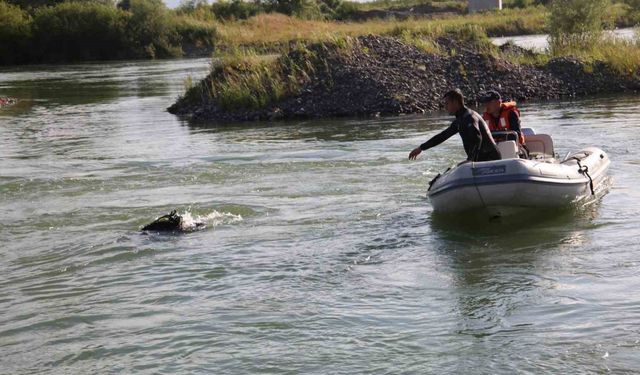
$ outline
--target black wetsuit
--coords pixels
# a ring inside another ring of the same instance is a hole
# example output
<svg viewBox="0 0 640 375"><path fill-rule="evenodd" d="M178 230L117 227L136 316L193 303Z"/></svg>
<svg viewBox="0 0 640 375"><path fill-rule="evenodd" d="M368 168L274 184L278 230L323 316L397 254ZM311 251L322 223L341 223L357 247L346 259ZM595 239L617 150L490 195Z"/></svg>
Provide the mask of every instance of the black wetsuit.
<svg viewBox="0 0 640 375"><path fill-rule="evenodd" d="M464 107L454 114L456 118L450 126L421 145L420 146L421 150L426 150L440 144L457 133L461 136L468 161L482 161L497 160L501 158L500 154L493 139L490 134L488 126L478 113L465 107Z"/></svg>

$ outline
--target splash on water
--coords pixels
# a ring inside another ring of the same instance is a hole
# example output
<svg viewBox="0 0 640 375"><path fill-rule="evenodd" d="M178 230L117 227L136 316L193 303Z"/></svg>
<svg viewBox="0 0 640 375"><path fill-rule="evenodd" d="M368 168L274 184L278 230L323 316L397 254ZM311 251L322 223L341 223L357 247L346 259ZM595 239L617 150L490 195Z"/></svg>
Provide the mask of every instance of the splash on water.
<svg viewBox="0 0 640 375"><path fill-rule="evenodd" d="M590 194L579 197L572 203L573 207L579 211L590 210L592 206L597 206L601 201L605 195L609 193L613 185L613 180L610 176L606 176L600 183L595 186L593 194Z"/></svg>
<svg viewBox="0 0 640 375"><path fill-rule="evenodd" d="M182 217L181 224L181 230L188 232L202 230L211 227L215 227L220 225L237 223L243 221L242 216L226 212L219 212L215 210L205 215L192 214L189 210L187 210L179 215Z"/></svg>
<svg viewBox="0 0 640 375"><path fill-rule="evenodd" d="M0 108L9 106L13 105L17 103L17 99L9 97L0 97Z"/></svg>

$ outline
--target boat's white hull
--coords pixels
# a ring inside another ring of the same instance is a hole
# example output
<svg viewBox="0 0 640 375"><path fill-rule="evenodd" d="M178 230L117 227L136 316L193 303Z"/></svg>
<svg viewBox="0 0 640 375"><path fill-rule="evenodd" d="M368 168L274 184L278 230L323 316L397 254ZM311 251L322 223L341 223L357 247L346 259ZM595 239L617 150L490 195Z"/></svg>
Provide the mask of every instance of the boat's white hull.
<svg viewBox="0 0 640 375"><path fill-rule="evenodd" d="M564 163L518 159L510 159L485 162L465 163L447 171L432 182L428 194L435 212L451 213L483 209L491 215L505 216L525 209L536 208L559 208L569 206L575 202L592 195L592 191L589 176L592 180L595 191L603 181L610 163L607 153L597 148L588 148L570 156ZM574 156L580 159L579 162L573 159Z"/></svg>

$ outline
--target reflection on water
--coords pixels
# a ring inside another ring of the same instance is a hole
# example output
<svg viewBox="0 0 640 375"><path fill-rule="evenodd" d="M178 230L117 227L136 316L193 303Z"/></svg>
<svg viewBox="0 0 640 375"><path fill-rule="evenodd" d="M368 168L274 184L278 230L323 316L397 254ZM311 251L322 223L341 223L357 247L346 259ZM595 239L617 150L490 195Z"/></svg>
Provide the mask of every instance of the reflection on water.
<svg viewBox="0 0 640 375"><path fill-rule="evenodd" d="M0 349L2 369L8 373L195 373L551 373L638 372L640 311L633 291L640 289L638 246L639 159L636 152L640 106L637 96L593 98L564 102L525 103L522 123L553 135L558 154L593 145L605 149L611 157L612 187L597 203L562 212L538 212L495 221L433 216L425 195L428 181L464 156L459 139L454 138L408 162L408 152L450 122L445 114L369 119L341 119L280 123L216 124L182 122L164 110L181 92L185 76L201 77L208 71L207 59L12 68L0 70L0 96L18 96L17 106L0 110L0 238L4 239L0 257ZM141 235L138 228L172 209L211 221L207 229L178 236Z"/></svg>

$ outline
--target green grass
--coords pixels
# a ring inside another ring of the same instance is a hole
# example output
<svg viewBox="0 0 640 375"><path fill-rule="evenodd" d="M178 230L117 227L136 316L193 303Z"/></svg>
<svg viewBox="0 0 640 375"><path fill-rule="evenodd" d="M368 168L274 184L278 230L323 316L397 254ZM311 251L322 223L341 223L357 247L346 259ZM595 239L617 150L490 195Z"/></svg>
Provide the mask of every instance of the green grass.
<svg viewBox="0 0 640 375"><path fill-rule="evenodd" d="M606 37L598 40L587 48L582 45L567 45L562 49L555 50L552 56L570 56L578 58L585 62L590 63L597 61L602 61L619 74L630 77L640 77L640 40L626 40L618 38Z"/></svg>
<svg viewBox="0 0 640 375"><path fill-rule="evenodd" d="M214 57L215 64L209 77L189 89L181 101L193 104L213 101L221 108L228 111L237 111L263 108L270 104L283 98L299 93L304 84L308 82L317 64L315 53L300 44L290 49L288 53L277 56L272 55L266 56L260 54L253 49L234 48Z"/></svg>

